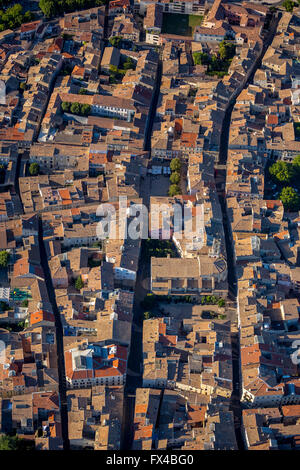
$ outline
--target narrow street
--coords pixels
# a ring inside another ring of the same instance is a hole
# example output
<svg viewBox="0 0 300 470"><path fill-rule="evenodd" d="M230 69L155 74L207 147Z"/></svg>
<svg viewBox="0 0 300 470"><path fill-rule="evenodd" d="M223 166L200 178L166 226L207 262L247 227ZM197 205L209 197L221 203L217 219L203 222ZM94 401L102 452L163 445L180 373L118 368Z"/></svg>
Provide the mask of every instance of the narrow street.
<svg viewBox="0 0 300 470"><path fill-rule="evenodd" d="M237 301L237 276L234 255L234 248L231 234L231 230L227 212L225 187L226 181L226 167L228 152L229 132L232 112L236 101L237 96L230 104L226 110L222 126L220 143L219 164L223 166L223 169L218 171L218 188L219 200L223 215L223 224L224 228L227 257L229 297L232 301ZM240 373L240 351L239 332L232 332L231 336L232 354L233 384L233 391L231 399L231 409L234 415L234 419L236 438L239 450L244 450L245 448L241 430L242 416L242 406L240 401L242 388ZM238 94L251 83L257 69L261 67L262 59L273 39L276 32L279 17L274 17L267 38L265 41L260 54L245 84L241 86Z"/></svg>

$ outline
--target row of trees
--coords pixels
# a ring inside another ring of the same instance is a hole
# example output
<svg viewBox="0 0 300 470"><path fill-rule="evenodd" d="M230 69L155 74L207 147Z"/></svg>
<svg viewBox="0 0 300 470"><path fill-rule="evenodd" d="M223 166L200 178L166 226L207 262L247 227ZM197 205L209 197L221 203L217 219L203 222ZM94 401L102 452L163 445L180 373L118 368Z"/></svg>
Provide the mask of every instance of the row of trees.
<svg viewBox="0 0 300 470"><path fill-rule="evenodd" d="M153 310L157 309L159 302L165 302L169 304L173 301L176 303L195 303L190 295L177 297L169 296L158 296L152 293L148 293L144 299L141 303L141 307L145 310L143 315L145 320L149 319L158 315L165 314L162 309L158 309L157 313L153 312ZM222 298L213 295L201 296L201 305L218 305L218 307L225 307L225 300ZM216 313L212 312L212 316L220 316ZM226 315L221 315L220 318L222 319L226 318Z"/></svg>
<svg viewBox="0 0 300 470"><path fill-rule="evenodd" d="M31 11L27 11L23 14L23 8L21 4L16 3L12 7L8 8L4 11L5 10L0 10L0 31L3 31L7 29L14 29L20 27L22 23L30 22L34 19L34 15Z"/></svg>
<svg viewBox="0 0 300 470"><path fill-rule="evenodd" d="M226 74L230 65L231 61L235 54L235 46L232 42L222 41L219 45L218 53L211 56L209 54L201 52L197 52L193 53L194 65L207 65L207 74L212 75L216 74L221 76Z"/></svg>
<svg viewBox="0 0 300 470"><path fill-rule="evenodd" d="M72 12L77 10L88 9L90 8L104 5L107 2L104 0L40 0L39 6L43 13L48 19L54 16L58 16L64 13Z"/></svg>
<svg viewBox="0 0 300 470"><path fill-rule="evenodd" d="M29 169L29 174L32 176L37 176L39 174L40 170L40 168L38 164L34 162L30 164Z"/></svg>
<svg viewBox="0 0 300 470"><path fill-rule="evenodd" d="M270 174L275 181L281 184L289 183L294 179L300 177L300 155L298 155L293 161L292 163L289 163L279 160L270 166L269 170Z"/></svg>
<svg viewBox="0 0 300 470"><path fill-rule="evenodd" d="M179 158L175 158L171 161L170 166L171 172L172 172L170 176L170 185L168 193L170 197L172 197L181 193L179 185L180 180L181 162Z"/></svg>
<svg viewBox="0 0 300 470"><path fill-rule="evenodd" d="M88 104L81 104L77 102L73 103L66 102L62 102L61 108L62 107L62 112L69 112L73 114L84 116L88 116L90 114L91 110L91 106Z"/></svg>

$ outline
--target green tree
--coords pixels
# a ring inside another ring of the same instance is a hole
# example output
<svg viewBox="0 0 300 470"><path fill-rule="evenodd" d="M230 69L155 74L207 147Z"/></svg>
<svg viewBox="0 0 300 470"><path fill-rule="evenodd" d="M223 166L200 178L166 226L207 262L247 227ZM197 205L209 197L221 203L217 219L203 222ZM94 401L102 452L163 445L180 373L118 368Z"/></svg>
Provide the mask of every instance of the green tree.
<svg viewBox="0 0 300 470"><path fill-rule="evenodd" d="M174 158L171 162L170 164L170 168L172 172L180 172L181 166L181 162L179 158Z"/></svg>
<svg viewBox="0 0 300 470"><path fill-rule="evenodd" d="M219 308L220 307L224 307L225 305L225 300L222 298L220 298L217 303L218 303Z"/></svg>
<svg viewBox="0 0 300 470"><path fill-rule="evenodd" d="M300 155L299 155L295 157L292 163L293 167L297 173L300 172Z"/></svg>
<svg viewBox="0 0 300 470"><path fill-rule="evenodd" d="M91 111L91 106L88 104L82 104L80 108L81 114L85 116L89 115Z"/></svg>
<svg viewBox="0 0 300 470"><path fill-rule="evenodd" d="M72 102L70 109L71 113L76 114L78 114L79 115L81 111L80 104L77 102L73 103Z"/></svg>
<svg viewBox="0 0 300 470"><path fill-rule="evenodd" d="M0 311L3 312L9 310L9 304L7 302L1 301L0 302Z"/></svg>
<svg viewBox="0 0 300 470"><path fill-rule="evenodd" d="M34 162L30 164L29 168L29 172L31 176L35 176L39 174L39 165L36 163Z"/></svg>
<svg viewBox="0 0 300 470"><path fill-rule="evenodd" d="M118 69L117 66L113 65L110 65L109 68L110 72L114 73L118 73Z"/></svg>
<svg viewBox="0 0 300 470"><path fill-rule="evenodd" d="M201 52L194 52L193 55L194 64L197 65L207 65L209 64L211 60L209 54Z"/></svg>
<svg viewBox="0 0 300 470"><path fill-rule="evenodd" d="M272 177L279 181L281 183L286 183L290 182L294 175L294 169L292 165L287 163L280 160L270 166L269 171Z"/></svg>
<svg viewBox="0 0 300 470"><path fill-rule="evenodd" d="M28 10L28 11L25 12L23 19L24 22L30 22L34 20L35 18L35 17L34 13Z"/></svg>
<svg viewBox="0 0 300 470"><path fill-rule="evenodd" d="M200 65L202 64L202 60L201 59L202 53L200 52L194 52L193 55L194 64L196 65Z"/></svg>
<svg viewBox="0 0 300 470"><path fill-rule="evenodd" d="M291 187L284 187L281 192L279 197L283 204L285 209L292 210L298 210L300 201L300 199L296 191Z"/></svg>
<svg viewBox="0 0 300 470"><path fill-rule="evenodd" d="M129 56L124 63L123 65L123 69L127 70L130 69L134 69L134 63L133 61Z"/></svg>
<svg viewBox="0 0 300 470"><path fill-rule="evenodd" d="M153 309L156 303L156 298L154 294L150 293L148 293L145 297L141 303L141 306L146 309L150 309L149 310Z"/></svg>
<svg viewBox="0 0 300 470"><path fill-rule="evenodd" d="M11 8L7 8L5 12L1 11L0 14L0 22L4 24L6 30L7 27L8 28L13 29L19 27L22 23L24 18L22 13L23 9L21 5L19 4L14 4Z"/></svg>
<svg viewBox="0 0 300 470"><path fill-rule="evenodd" d="M116 36L111 38L110 37L109 41L111 45L117 48L121 48L122 37Z"/></svg>
<svg viewBox="0 0 300 470"><path fill-rule="evenodd" d="M78 93L82 95L86 95L87 94L87 90L84 88L82 87L80 88Z"/></svg>
<svg viewBox="0 0 300 470"><path fill-rule="evenodd" d="M224 41L222 41L219 45L219 56L221 60L228 60L232 58L235 54L235 45L232 43Z"/></svg>
<svg viewBox="0 0 300 470"><path fill-rule="evenodd" d="M28 307L28 300L23 300L21 303L21 307L26 308Z"/></svg>
<svg viewBox="0 0 300 470"><path fill-rule="evenodd" d="M80 291L83 288L84 284L80 275L76 280L75 285L76 290Z"/></svg>
<svg viewBox="0 0 300 470"><path fill-rule="evenodd" d="M169 186L168 194L171 198L172 197L176 195L180 194L180 189L178 185L177 184L173 184Z"/></svg>
<svg viewBox="0 0 300 470"><path fill-rule="evenodd" d="M69 112L70 108L70 103L68 102L62 102L61 106L64 113L65 112Z"/></svg>
<svg viewBox="0 0 300 470"><path fill-rule="evenodd" d="M170 176L170 182L175 185L179 183L180 179L180 174L177 172L173 172Z"/></svg>
<svg viewBox="0 0 300 470"><path fill-rule="evenodd" d="M5 165L1 164L0 165L0 184L4 183L5 179L6 168Z"/></svg>
<svg viewBox="0 0 300 470"><path fill-rule="evenodd" d="M152 312L147 311L145 312L144 313L144 319L146 320L150 319L151 313Z"/></svg>

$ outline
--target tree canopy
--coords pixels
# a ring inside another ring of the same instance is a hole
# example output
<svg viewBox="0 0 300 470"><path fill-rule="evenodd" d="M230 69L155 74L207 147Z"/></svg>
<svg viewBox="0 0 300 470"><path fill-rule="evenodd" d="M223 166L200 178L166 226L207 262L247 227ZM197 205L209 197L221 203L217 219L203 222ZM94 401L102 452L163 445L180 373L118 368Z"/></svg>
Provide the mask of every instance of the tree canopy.
<svg viewBox="0 0 300 470"><path fill-rule="evenodd" d="M80 275L76 280L75 284L75 288L79 291L83 288L84 284Z"/></svg>
<svg viewBox="0 0 300 470"><path fill-rule="evenodd" d="M1 251L0 252L0 267L4 268L7 267L10 257L10 253L5 250Z"/></svg>
<svg viewBox="0 0 300 470"><path fill-rule="evenodd" d="M73 114L85 116L89 115L91 111L91 106L88 104L81 104L77 102L72 103L66 102L62 102L61 107L63 112L69 112Z"/></svg>
<svg viewBox="0 0 300 470"><path fill-rule="evenodd" d="M68 102L62 102L61 106L63 111L66 112L68 112L70 109L70 103Z"/></svg>
<svg viewBox="0 0 300 470"><path fill-rule="evenodd" d="M15 451L32 450L34 449L34 442L25 439L21 439L16 436L2 435L0 438L0 451L11 450Z"/></svg>
<svg viewBox="0 0 300 470"><path fill-rule="evenodd" d="M30 164L29 168L29 172L31 176L35 176L39 174L39 165L36 163L34 162Z"/></svg>
<svg viewBox="0 0 300 470"><path fill-rule="evenodd" d="M287 163L280 160L270 166L269 171L272 177L281 183L289 183L293 177L294 175L294 169L292 165Z"/></svg>
<svg viewBox="0 0 300 470"><path fill-rule="evenodd" d="M110 44L115 47L117 48L121 48L122 39L123 39L122 37L118 36L114 36L109 39Z"/></svg>
<svg viewBox="0 0 300 470"><path fill-rule="evenodd" d="M178 184L180 180L180 174L177 172L173 172L170 177L170 182L173 184Z"/></svg>
<svg viewBox="0 0 300 470"><path fill-rule="evenodd" d="M23 8L21 4L17 3L12 6L4 11L0 9L0 30L2 31L6 29L14 29L19 27L23 23L33 21L34 15L32 12L28 11L23 15Z"/></svg>
<svg viewBox="0 0 300 470"><path fill-rule="evenodd" d="M285 0L283 3L283 7L285 8L287 12L293 12L294 6L296 5L294 1L290 0Z"/></svg>
<svg viewBox="0 0 300 470"><path fill-rule="evenodd" d="M178 185L177 184L174 184L170 185L168 193L169 196L172 197L176 195L180 194L180 189Z"/></svg>
<svg viewBox="0 0 300 470"><path fill-rule="evenodd" d="M55 16L65 13L72 12L78 10L86 9L103 5L105 4L105 0L40 0L39 6L45 16L45 17L49 18Z"/></svg>
<svg viewBox="0 0 300 470"><path fill-rule="evenodd" d="M299 172L300 170L300 155L299 155L295 157L292 163L293 166L296 171Z"/></svg>
<svg viewBox="0 0 300 470"><path fill-rule="evenodd" d="M172 172L179 172L181 168L181 162L179 158L175 158L171 161L170 165L170 168Z"/></svg>

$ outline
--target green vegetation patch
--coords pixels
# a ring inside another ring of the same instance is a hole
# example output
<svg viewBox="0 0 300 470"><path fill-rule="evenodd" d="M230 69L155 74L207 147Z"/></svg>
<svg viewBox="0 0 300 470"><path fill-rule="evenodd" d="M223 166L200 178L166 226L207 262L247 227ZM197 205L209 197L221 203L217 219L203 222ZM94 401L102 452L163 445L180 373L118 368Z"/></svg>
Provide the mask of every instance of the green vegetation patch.
<svg viewBox="0 0 300 470"><path fill-rule="evenodd" d="M22 23L30 22L34 20L35 16L31 11L27 11L24 13L22 5L17 3L11 7L6 9L5 11L1 9L0 12L0 31L3 31L7 29L15 29L21 26Z"/></svg>
<svg viewBox="0 0 300 470"><path fill-rule="evenodd" d="M149 238L143 242L143 257L148 260L152 257L166 257L169 255L173 258L178 257L177 252L175 246L171 240L165 240L151 239Z"/></svg>
<svg viewBox="0 0 300 470"><path fill-rule="evenodd" d="M298 142L300 139L300 122L294 122L294 123L295 138Z"/></svg>
<svg viewBox="0 0 300 470"><path fill-rule="evenodd" d="M195 27L198 26L202 23L203 17L199 15L192 15L172 13L163 13L162 33L178 35L187 36L192 37L194 32Z"/></svg>
<svg viewBox="0 0 300 470"><path fill-rule="evenodd" d="M94 7L100 6L105 4L107 0L40 0L39 6L43 13L48 19L54 16L59 16L65 13L72 12L78 10L88 9Z"/></svg>
<svg viewBox="0 0 300 470"><path fill-rule="evenodd" d="M73 103L66 102L62 102L61 107L62 111L64 112L71 113L77 115L83 116L87 116L90 114L91 110L91 106L88 104L81 104L77 102Z"/></svg>
<svg viewBox="0 0 300 470"><path fill-rule="evenodd" d="M212 76L216 75L221 78L227 74L230 65L235 54L235 46L233 43L223 40L219 45L219 49L217 54L210 55L206 53L198 52L193 53L193 59L195 65L200 65L207 66L206 74Z"/></svg>

